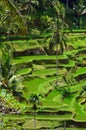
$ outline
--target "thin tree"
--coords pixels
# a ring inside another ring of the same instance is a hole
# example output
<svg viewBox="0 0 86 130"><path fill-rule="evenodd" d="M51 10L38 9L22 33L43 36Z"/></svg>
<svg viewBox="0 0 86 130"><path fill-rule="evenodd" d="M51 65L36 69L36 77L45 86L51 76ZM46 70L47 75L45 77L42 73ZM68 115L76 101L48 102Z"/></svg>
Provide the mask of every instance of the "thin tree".
<svg viewBox="0 0 86 130"><path fill-rule="evenodd" d="M60 45L60 51L62 55L64 50L67 46L66 41L67 39L64 32L65 27L68 28L69 28L69 27L65 21L65 11L64 6L58 1L60 0L56 1L58 0L54 0L52 4L53 4L53 8L55 9L56 13L56 17L54 22L53 23L53 34L50 40L49 46L49 50L53 51L52 50L56 45L56 72L57 70L56 77L56 87L58 87L58 48ZM66 123L64 123L64 130L66 129Z"/></svg>
<svg viewBox="0 0 86 130"><path fill-rule="evenodd" d="M34 127L36 130L36 116L37 104L41 103L40 102L40 98L43 97L41 94L32 93L29 98L29 101L32 105L32 109L34 110L33 115L34 113Z"/></svg>
<svg viewBox="0 0 86 130"><path fill-rule="evenodd" d="M64 29L64 24L66 27L67 24L65 22L65 10L62 4L58 1L54 0L53 5L54 8L56 12L56 18L54 24L54 30L53 35L50 41L49 48L49 49L54 47L55 45L56 47L56 65L57 75L56 82L56 86L58 86L58 48L60 45L60 50L61 54L63 54L64 48L65 47L67 47L66 41L66 37L63 31Z"/></svg>

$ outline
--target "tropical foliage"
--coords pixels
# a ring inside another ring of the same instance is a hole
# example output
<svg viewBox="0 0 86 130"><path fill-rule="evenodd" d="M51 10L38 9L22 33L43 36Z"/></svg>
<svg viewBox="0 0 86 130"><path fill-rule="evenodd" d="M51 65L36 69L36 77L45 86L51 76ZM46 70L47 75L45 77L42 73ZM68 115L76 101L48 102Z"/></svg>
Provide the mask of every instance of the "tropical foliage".
<svg viewBox="0 0 86 130"><path fill-rule="evenodd" d="M0 59L0 87L4 89L5 88L10 91L12 91L12 92L17 94L17 92L20 92L21 93L23 88L25 87L22 85L22 77L18 75L15 75L15 69L13 65L11 64L12 56L12 49L10 45L11 44L6 44L2 49L1 47L1 51L2 55Z"/></svg>
<svg viewBox="0 0 86 130"><path fill-rule="evenodd" d="M1 0L0 3L0 129L4 129L8 130L15 129L21 130L32 129L70 129L74 130L83 129L86 127L86 4L85 0L65 0L67 1L61 0Z"/></svg>
<svg viewBox="0 0 86 130"><path fill-rule="evenodd" d="M1 9L3 12L3 16L1 13L1 20L2 24L7 24L4 26L6 26L8 30L6 30L10 33L9 31L14 31L14 32L16 31L10 28L10 27L12 27L14 26L16 29L19 28L18 30L20 34L24 34L23 35L27 33L27 30L26 25L23 19L23 17L20 13L19 11L13 3L9 0L3 0L5 1L1 0L0 5L1 3ZM10 25L10 26L9 28L9 23Z"/></svg>

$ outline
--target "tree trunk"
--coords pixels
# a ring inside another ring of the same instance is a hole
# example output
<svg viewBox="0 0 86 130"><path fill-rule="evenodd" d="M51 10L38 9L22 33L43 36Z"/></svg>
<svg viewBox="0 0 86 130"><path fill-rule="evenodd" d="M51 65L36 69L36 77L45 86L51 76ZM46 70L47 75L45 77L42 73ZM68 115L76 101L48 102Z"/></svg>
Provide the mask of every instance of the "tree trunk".
<svg viewBox="0 0 86 130"><path fill-rule="evenodd" d="M64 121L64 130L66 130L66 121Z"/></svg>
<svg viewBox="0 0 86 130"><path fill-rule="evenodd" d="M34 129L36 129L36 111L37 107L35 102L34 104L33 107L34 113L33 111L34 117Z"/></svg>
<svg viewBox="0 0 86 130"><path fill-rule="evenodd" d="M56 44L56 87L58 87L58 48Z"/></svg>
<svg viewBox="0 0 86 130"><path fill-rule="evenodd" d="M36 130L36 114L34 109L34 129Z"/></svg>
<svg viewBox="0 0 86 130"><path fill-rule="evenodd" d="M82 14L80 17L79 26L81 30L82 27Z"/></svg>

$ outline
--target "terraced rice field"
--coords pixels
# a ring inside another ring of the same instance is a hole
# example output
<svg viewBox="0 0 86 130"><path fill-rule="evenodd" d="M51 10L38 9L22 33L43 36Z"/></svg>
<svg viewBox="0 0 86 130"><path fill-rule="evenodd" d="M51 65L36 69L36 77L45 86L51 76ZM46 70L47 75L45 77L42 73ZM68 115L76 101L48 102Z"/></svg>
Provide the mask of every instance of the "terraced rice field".
<svg viewBox="0 0 86 130"><path fill-rule="evenodd" d="M52 130L64 130L65 124L66 126L66 130L85 130L86 128L86 46L81 45L81 48L80 48L76 46L75 49L70 50L66 50L63 55L58 55L58 70L56 70L56 57L55 55L51 56L46 55L30 56L19 56L14 58L12 62L13 65L16 66L16 74L19 75L23 76L25 89L23 91L23 96L27 101L30 95L30 94L34 92L38 94L43 94L44 96L36 111L36 125L37 129L40 129L45 130L43 129ZM15 125L15 128L19 130L23 129L26 130L30 130L34 129L33 112L31 108L31 104L27 104L29 105L26 105L26 112L20 115L4 115L4 120L8 119L7 126L7 128L11 128L13 130ZM56 86L56 84L57 77L58 75L58 81ZM85 86L85 90L83 90L84 85ZM11 124L12 121L13 127Z"/></svg>

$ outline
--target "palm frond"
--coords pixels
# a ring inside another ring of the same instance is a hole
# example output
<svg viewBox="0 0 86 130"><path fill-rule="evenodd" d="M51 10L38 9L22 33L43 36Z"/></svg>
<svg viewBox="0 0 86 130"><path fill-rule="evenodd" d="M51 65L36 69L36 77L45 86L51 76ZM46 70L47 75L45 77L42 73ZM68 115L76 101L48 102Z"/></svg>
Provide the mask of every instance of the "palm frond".
<svg viewBox="0 0 86 130"><path fill-rule="evenodd" d="M19 24L18 25L20 30L19 33L24 35L27 34L27 27L24 20L22 16L18 10L12 2L13 1L7 0L1 0L2 4L6 7L7 10L9 10L13 19L16 17L16 19ZM14 21L13 20L13 22L14 22Z"/></svg>

